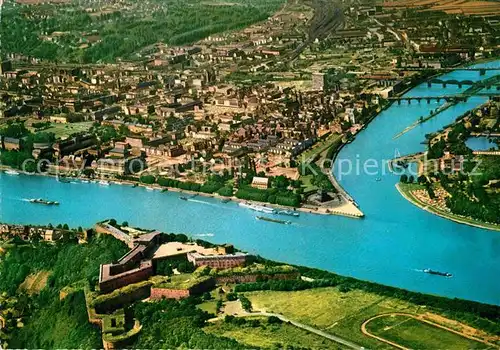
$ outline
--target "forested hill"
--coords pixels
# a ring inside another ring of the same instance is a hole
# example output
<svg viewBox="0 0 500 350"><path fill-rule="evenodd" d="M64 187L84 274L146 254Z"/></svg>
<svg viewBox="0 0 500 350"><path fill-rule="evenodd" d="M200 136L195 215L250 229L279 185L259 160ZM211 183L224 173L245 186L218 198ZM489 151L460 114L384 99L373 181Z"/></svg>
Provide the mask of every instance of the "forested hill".
<svg viewBox="0 0 500 350"><path fill-rule="evenodd" d="M23 55L62 62L92 63L101 62L115 62L117 58L130 59L140 59L150 45L161 42L170 45L179 45L191 43L214 34L241 28L266 19L281 7L285 0L232 0L227 2L216 0L205 1L189 0L148 0L144 1L126 0L118 2L104 1L67 1L43 3L36 0L30 2L9 0L4 2L2 11L1 32L3 53L18 53Z"/></svg>

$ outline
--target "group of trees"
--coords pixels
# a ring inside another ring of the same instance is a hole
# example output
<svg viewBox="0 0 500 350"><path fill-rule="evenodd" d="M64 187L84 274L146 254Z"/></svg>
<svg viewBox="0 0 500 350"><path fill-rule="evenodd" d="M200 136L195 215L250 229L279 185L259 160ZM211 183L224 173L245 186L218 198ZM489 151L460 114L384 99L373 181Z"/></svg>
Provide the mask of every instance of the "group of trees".
<svg viewBox="0 0 500 350"><path fill-rule="evenodd" d="M462 173L452 177L445 174L439 174L439 180L443 188L452 195L446 199L447 206L453 213L474 218L486 222L495 223L500 224L500 217L498 214L500 211L500 200L495 193L495 182L500 179L500 165L494 156L484 156L480 158L479 166L476 170L477 174Z"/></svg>
<svg viewBox="0 0 500 350"><path fill-rule="evenodd" d="M248 186L244 186L246 187L239 188L235 195L237 198L261 202L268 202L268 203L294 207L299 207L301 202L301 195L294 192L290 190L279 190L275 188L272 188L264 190L255 188Z"/></svg>
<svg viewBox="0 0 500 350"><path fill-rule="evenodd" d="M331 182L328 176L322 172L321 168L315 163L310 163L308 164L299 164L299 171L302 176L312 175L311 184L323 190L334 192L336 192L335 188Z"/></svg>
<svg viewBox="0 0 500 350"><path fill-rule="evenodd" d="M196 307L196 300L189 298L179 302L177 301L168 299L152 303L136 303L133 311L135 316L140 322L143 327L136 342L131 346L134 348L180 348L213 349L240 349L245 347L233 339L227 338L204 332L202 328L207 320L211 317L208 313L202 311Z"/></svg>
<svg viewBox="0 0 500 350"><path fill-rule="evenodd" d="M158 261L156 268L156 273L160 275L169 276L173 274L173 269L177 269L178 272L183 273L192 273L195 269L194 263L189 262L185 257L176 259L174 258L171 259Z"/></svg>
<svg viewBox="0 0 500 350"><path fill-rule="evenodd" d="M264 0L239 1L227 6L220 6L191 0L187 1L174 0L165 4L154 2L129 3L126 10L110 13L98 14L101 8L86 4L82 6L78 3L62 6L58 4L32 4L28 6L5 4L3 20L0 27L3 49L7 52L21 53L25 55L54 61L58 60L84 63L107 62L115 62L117 58L134 58L133 54L138 53L147 46L160 42L164 42L170 45L180 45L194 42L212 34L240 28L265 19L282 5L282 0L262 1ZM48 40L41 40L42 35L51 35L54 32L64 33ZM87 12L89 6L96 13L92 14ZM81 47L82 43L86 43L89 47ZM91 36L82 34L94 32ZM98 38L89 40L89 36Z"/></svg>
<svg viewBox="0 0 500 350"><path fill-rule="evenodd" d="M88 322L88 317L85 305L85 299L82 291L71 293L64 299L60 299L60 290L76 283L97 282L100 264L115 261L122 256L128 249L123 243L110 236L97 236L87 244L79 244L72 242L59 242L55 244L50 244L43 242L28 244L21 242L10 247L0 262L0 293L6 293L17 298L20 302L16 307L23 310L23 319L24 327L15 329L8 346L15 348L72 348L76 346L83 348L100 348L102 344L99 331ZM46 285L39 294L26 295L18 288L27 276L42 271L50 273Z"/></svg>

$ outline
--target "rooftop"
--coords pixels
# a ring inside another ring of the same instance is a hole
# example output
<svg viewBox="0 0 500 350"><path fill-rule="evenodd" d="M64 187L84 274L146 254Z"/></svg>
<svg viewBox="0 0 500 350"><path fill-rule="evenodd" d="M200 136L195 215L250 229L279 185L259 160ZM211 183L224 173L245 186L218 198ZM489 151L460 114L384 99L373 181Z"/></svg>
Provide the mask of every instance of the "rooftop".
<svg viewBox="0 0 500 350"><path fill-rule="evenodd" d="M205 248L199 245L195 244L176 242L170 242L161 245L154 254L154 258L159 258L171 256L175 256L180 254L184 254L190 252L196 252L205 255L215 255L219 253L213 248Z"/></svg>

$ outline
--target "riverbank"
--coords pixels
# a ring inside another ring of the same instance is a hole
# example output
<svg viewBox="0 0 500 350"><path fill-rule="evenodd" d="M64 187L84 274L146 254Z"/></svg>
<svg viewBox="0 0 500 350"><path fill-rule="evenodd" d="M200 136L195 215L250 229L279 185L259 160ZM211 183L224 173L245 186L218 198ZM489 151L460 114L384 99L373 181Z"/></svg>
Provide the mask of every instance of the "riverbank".
<svg viewBox="0 0 500 350"><path fill-rule="evenodd" d="M414 196L411 191L412 184L403 184L399 183L395 185L395 186L399 193L408 201L419 208L424 210L430 213L455 222L479 228L491 230L496 231L500 231L500 225L491 224L482 222L471 218L457 215L450 212L446 212L437 208L431 206L423 202Z"/></svg>
<svg viewBox="0 0 500 350"><path fill-rule="evenodd" d="M323 172L328 176L330 181L335 188L338 192L343 198L344 202L340 211L343 214L338 214L340 215L351 216L361 218L365 216L354 199L349 194L340 184L337 180L334 174L334 165L331 170ZM392 104L392 102L388 102L382 106L380 111L371 116L368 120L363 126L359 132L352 136L352 141L345 143L341 143L340 145L334 153L331 160L331 164L335 164L337 158L342 149L348 144L355 140L356 137L367 128L370 123L379 115L384 111L388 109Z"/></svg>

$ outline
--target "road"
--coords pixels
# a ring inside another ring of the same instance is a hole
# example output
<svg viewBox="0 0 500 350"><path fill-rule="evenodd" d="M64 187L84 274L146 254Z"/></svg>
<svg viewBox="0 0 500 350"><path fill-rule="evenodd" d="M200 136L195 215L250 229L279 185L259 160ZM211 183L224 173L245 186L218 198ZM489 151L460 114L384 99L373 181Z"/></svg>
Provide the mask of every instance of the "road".
<svg viewBox="0 0 500 350"><path fill-rule="evenodd" d="M236 317L249 317L262 316L269 317L273 316L278 318L282 321L293 325L297 327L305 330L325 338L346 346L352 349L360 350L364 350L364 348L350 341L331 334L310 326L304 324L290 319L280 314L271 313L265 312L245 312L233 315ZM222 317L218 317L209 320L209 322L214 322L222 319Z"/></svg>

